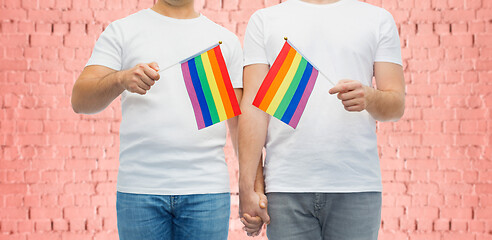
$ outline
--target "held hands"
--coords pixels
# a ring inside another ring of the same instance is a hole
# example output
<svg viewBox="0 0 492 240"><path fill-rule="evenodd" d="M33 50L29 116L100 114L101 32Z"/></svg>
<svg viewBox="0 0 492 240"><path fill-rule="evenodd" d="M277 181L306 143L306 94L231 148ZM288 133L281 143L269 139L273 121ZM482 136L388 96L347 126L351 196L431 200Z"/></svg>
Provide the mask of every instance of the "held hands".
<svg viewBox="0 0 492 240"><path fill-rule="evenodd" d="M349 111L359 112L366 109L368 105L369 101L368 100L371 94L374 89L370 87L366 86L359 82L355 80L349 80L345 79L339 81L336 86L335 86L329 90L329 94L337 94L338 99L340 99L346 110Z"/></svg>
<svg viewBox="0 0 492 240"><path fill-rule="evenodd" d="M153 62L148 64L142 63L138 64L132 68L127 70L121 71L118 79L121 86L126 90L130 92L135 93L142 95L146 94L147 91L154 85L155 81L159 80L160 76L158 72L160 68L156 62Z"/></svg>
<svg viewBox="0 0 492 240"><path fill-rule="evenodd" d="M253 192L249 194L240 194L240 219L244 226L243 228L247 233L247 235L253 237L258 236L261 232L262 227L264 223L269 224L270 222L270 217L268 216L267 209L268 202L265 194L258 192Z"/></svg>

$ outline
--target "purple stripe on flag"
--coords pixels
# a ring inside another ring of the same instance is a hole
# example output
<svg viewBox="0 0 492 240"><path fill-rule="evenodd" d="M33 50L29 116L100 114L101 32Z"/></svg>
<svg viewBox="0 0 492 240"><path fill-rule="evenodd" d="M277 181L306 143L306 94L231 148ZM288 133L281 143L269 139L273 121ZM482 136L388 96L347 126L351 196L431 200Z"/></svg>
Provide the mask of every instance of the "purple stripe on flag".
<svg viewBox="0 0 492 240"><path fill-rule="evenodd" d="M194 111L197 123L198 129L201 129L205 127L205 125L200 106L197 97L192 81L189 69L188 61L181 64L181 66L185 83L188 92Z"/></svg>
<svg viewBox="0 0 492 240"><path fill-rule="evenodd" d="M318 75L318 71L317 69L313 67L313 70L311 76L304 92L301 98L297 108L293 115L291 120L288 124L295 129L297 126L304 110L310 95L313 89Z"/></svg>

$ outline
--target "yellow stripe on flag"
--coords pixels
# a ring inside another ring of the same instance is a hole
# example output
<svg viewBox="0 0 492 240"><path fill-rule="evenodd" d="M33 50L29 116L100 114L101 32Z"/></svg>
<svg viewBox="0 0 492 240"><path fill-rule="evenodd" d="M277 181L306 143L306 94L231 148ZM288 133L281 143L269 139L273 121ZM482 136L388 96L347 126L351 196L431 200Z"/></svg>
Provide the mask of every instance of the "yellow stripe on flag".
<svg viewBox="0 0 492 240"><path fill-rule="evenodd" d="M221 98L220 94L212 68L209 57L207 52L203 53L201 56L203 64L206 74L207 78L212 94L217 110L219 117L220 121L226 120L227 119L227 115Z"/></svg>
<svg viewBox="0 0 492 240"><path fill-rule="evenodd" d="M270 104L266 112L271 115L273 116L285 95L296 73L300 63L302 57L297 51L292 63L285 77Z"/></svg>

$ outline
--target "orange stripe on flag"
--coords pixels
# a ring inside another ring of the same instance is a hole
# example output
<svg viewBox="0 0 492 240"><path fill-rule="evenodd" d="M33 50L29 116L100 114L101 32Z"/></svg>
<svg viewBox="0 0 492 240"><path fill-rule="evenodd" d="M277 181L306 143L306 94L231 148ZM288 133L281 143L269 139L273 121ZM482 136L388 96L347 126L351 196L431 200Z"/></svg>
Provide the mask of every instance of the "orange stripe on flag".
<svg viewBox="0 0 492 240"><path fill-rule="evenodd" d="M225 86L224 80L221 73L220 68L218 64L216 56L214 51L210 50L212 51L208 51L209 58L210 62L215 78L219 91L222 101L227 117L227 119L234 117L234 113L229 96L228 95L227 90Z"/></svg>
<svg viewBox="0 0 492 240"><path fill-rule="evenodd" d="M259 108L262 110L266 112L270 104L276 93L292 64L296 51L295 49L291 47L287 56L278 73L272 83L265 96L260 104Z"/></svg>

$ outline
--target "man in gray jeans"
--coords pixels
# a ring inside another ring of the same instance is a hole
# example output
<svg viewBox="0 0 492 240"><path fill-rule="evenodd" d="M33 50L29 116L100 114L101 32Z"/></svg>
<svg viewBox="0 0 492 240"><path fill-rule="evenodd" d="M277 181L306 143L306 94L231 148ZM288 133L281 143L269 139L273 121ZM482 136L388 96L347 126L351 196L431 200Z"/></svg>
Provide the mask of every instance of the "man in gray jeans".
<svg viewBox="0 0 492 240"><path fill-rule="evenodd" d="M246 31L244 43L244 93L241 108L243 113L239 119L240 203L241 218L249 235L258 234L264 222L270 222L267 228L267 235L270 240L306 239L367 240L377 239L381 218L382 185L375 128L377 121L396 121L403 115L405 91L399 38L396 25L391 14L384 9L354 0L290 0L281 4L257 11L251 18ZM302 71L319 71L311 94L296 129L269 115L252 105L262 82L279 55L287 54L286 61L296 62L303 57L313 66ZM264 171L268 209L258 206L262 192L262 173L256 170L264 147L266 151ZM285 36L298 52L282 53ZM374 75L377 87L371 86Z"/></svg>

